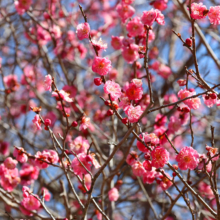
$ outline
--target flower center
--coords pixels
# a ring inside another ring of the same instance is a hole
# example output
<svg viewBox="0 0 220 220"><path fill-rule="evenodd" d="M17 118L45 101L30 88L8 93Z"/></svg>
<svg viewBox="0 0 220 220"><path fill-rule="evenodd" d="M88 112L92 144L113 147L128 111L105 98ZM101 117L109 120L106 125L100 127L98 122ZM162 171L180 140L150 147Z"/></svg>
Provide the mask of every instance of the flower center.
<svg viewBox="0 0 220 220"><path fill-rule="evenodd" d="M190 160L191 160L189 156L185 156L184 159L185 162L190 162Z"/></svg>

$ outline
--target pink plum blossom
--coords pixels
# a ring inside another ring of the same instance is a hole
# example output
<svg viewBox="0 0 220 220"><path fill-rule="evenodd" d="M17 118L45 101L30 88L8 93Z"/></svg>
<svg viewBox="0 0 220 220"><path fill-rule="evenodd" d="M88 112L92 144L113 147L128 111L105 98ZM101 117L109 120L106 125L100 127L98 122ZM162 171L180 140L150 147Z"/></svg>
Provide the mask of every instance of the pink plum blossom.
<svg viewBox="0 0 220 220"><path fill-rule="evenodd" d="M146 153L150 151L149 150L143 143L138 140L137 141L137 146L139 150ZM143 134L145 138L145 134L147 133L143 133L138 136L142 139L143 139L144 142L144 139L142 137Z"/></svg>
<svg viewBox="0 0 220 220"><path fill-rule="evenodd" d="M77 91L76 87L74 86L65 85L62 89L63 90L67 93L68 93L70 98L75 98Z"/></svg>
<svg viewBox="0 0 220 220"><path fill-rule="evenodd" d="M135 10L132 6L124 4L120 4L120 2L116 7L116 12L117 10L118 14L122 20L122 22L125 22L128 18L132 17L135 12Z"/></svg>
<svg viewBox="0 0 220 220"><path fill-rule="evenodd" d="M211 146L206 146L206 150L209 152L210 156L212 159L212 161L217 161L219 158L218 152L218 148L210 147Z"/></svg>
<svg viewBox="0 0 220 220"><path fill-rule="evenodd" d="M17 9L18 14L22 15L23 14L29 9L32 3L32 0L17 0L13 3L15 4L16 11Z"/></svg>
<svg viewBox="0 0 220 220"><path fill-rule="evenodd" d="M27 163L26 163L24 164L23 164L21 169L19 173L20 175L21 181L21 185L29 185L35 181L38 177L39 175L39 171L38 167L32 165Z"/></svg>
<svg viewBox="0 0 220 220"><path fill-rule="evenodd" d="M157 147L151 152L152 160L152 166L154 166L156 168L160 168L164 167L164 166L169 160L169 152L165 149L162 147Z"/></svg>
<svg viewBox="0 0 220 220"><path fill-rule="evenodd" d="M117 201L119 197L119 193L117 188L113 187L110 191L109 189L108 196L110 201Z"/></svg>
<svg viewBox="0 0 220 220"><path fill-rule="evenodd" d="M8 156L10 154L9 143L4 141L0 141L0 154L5 155L3 156Z"/></svg>
<svg viewBox="0 0 220 220"><path fill-rule="evenodd" d="M165 125L167 121L167 117L161 114L157 114L157 115L155 119L155 123L154 127L155 129L165 126Z"/></svg>
<svg viewBox="0 0 220 220"><path fill-rule="evenodd" d="M169 126L168 124L169 131L168 129L169 133L176 134L174 133L178 132L182 125L181 121L176 117L175 116L171 116L170 119Z"/></svg>
<svg viewBox="0 0 220 220"><path fill-rule="evenodd" d="M205 197L211 200L212 199L215 197L210 185L204 182L200 182L198 186L199 191L203 197Z"/></svg>
<svg viewBox="0 0 220 220"><path fill-rule="evenodd" d="M158 24L163 25L165 24L164 17L165 16L161 13L162 12L156 9L152 9L149 11L144 11L142 16L141 19L143 23L143 24L147 25L152 26L154 21L156 21Z"/></svg>
<svg viewBox="0 0 220 220"><path fill-rule="evenodd" d="M91 181L92 183L91 175L87 173L87 174L84 175L84 183L87 189L89 190L91 187ZM80 185L77 187L84 192L86 192L86 190L80 182Z"/></svg>
<svg viewBox="0 0 220 220"><path fill-rule="evenodd" d="M86 153L90 146L89 141L82 137L83 136L77 136L79 137L75 138L73 142L71 142L69 146L71 150L77 154L82 153Z"/></svg>
<svg viewBox="0 0 220 220"><path fill-rule="evenodd" d="M183 147L177 156L176 155L176 160L178 163L179 168L182 170L188 170L186 169L194 170L197 166L199 162L199 155L197 151L191 147L184 147L184 149Z"/></svg>
<svg viewBox="0 0 220 220"><path fill-rule="evenodd" d="M16 159L18 161L22 163L23 163L27 162L28 158L26 154L23 152L25 152L23 148L19 148L15 147L13 153L13 155Z"/></svg>
<svg viewBox="0 0 220 220"><path fill-rule="evenodd" d="M70 96L70 94L63 90L59 90L61 91L52 92L52 96L56 98L57 101L63 100L67 102L73 102L73 98L68 97Z"/></svg>
<svg viewBox="0 0 220 220"><path fill-rule="evenodd" d="M159 144L159 140L158 136L154 133L150 133L150 134L145 133L144 139L145 143L149 145L150 144L152 146L158 145Z"/></svg>
<svg viewBox="0 0 220 220"><path fill-rule="evenodd" d="M138 161L138 156L136 152L135 151L131 151L128 155L126 159L126 162L130 165L132 166L135 162L136 164L137 159Z"/></svg>
<svg viewBox="0 0 220 220"><path fill-rule="evenodd" d="M154 7L154 8L159 10L162 11L166 9L167 7L168 0L156 0L151 3Z"/></svg>
<svg viewBox="0 0 220 220"><path fill-rule="evenodd" d="M126 47L124 46L122 49L122 55L125 60L129 63L133 63L135 61L139 58L139 54L138 52L139 48L138 45L134 44L130 44L130 45Z"/></svg>
<svg viewBox="0 0 220 220"><path fill-rule="evenodd" d="M196 4L198 3L192 3L191 6L191 17L194 19L201 19L205 17L206 15L205 13L207 10L206 6L202 3Z"/></svg>
<svg viewBox="0 0 220 220"><path fill-rule="evenodd" d="M211 107L216 103L217 99L217 95L214 93L209 94L203 95L203 99L206 106L210 108Z"/></svg>
<svg viewBox="0 0 220 220"><path fill-rule="evenodd" d="M155 180L157 172L156 174L155 170L151 170L153 171L145 171L143 174L143 182L148 184L152 184Z"/></svg>
<svg viewBox="0 0 220 220"><path fill-rule="evenodd" d="M88 170L89 171L91 170L92 162L93 160L91 156L83 153L79 154L78 155L78 156L74 158L71 164L71 166L73 170L76 175L82 176L82 174L88 174L88 172L87 171ZM81 163L79 162L80 160L81 162ZM86 169L84 167L88 168Z"/></svg>
<svg viewBox="0 0 220 220"><path fill-rule="evenodd" d="M41 205L38 199L33 196L34 195L29 194L29 190L27 187L28 190L24 189L24 188L23 186L24 191L23 189L23 197L22 204L26 209L31 211L36 210L38 210L39 209Z"/></svg>
<svg viewBox="0 0 220 220"><path fill-rule="evenodd" d="M215 25L219 25L220 23L220 6L211 6L208 13L208 17L210 21L211 24Z"/></svg>
<svg viewBox="0 0 220 220"><path fill-rule="evenodd" d="M116 100L121 97L121 89L120 85L116 83L113 81L108 80L108 82L107 80L104 86L104 91L106 94L110 94L112 100Z"/></svg>
<svg viewBox="0 0 220 220"><path fill-rule="evenodd" d="M98 40L92 39L92 44L93 46L96 50L98 52L102 50L104 50L104 52L107 48L107 44L103 42L101 38Z"/></svg>
<svg viewBox="0 0 220 220"><path fill-rule="evenodd" d="M144 11L141 19L143 23L143 24L151 26L153 25L153 23L157 17L157 11L154 9L149 10L151 11Z"/></svg>
<svg viewBox="0 0 220 220"><path fill-rule="evenodd" d="M52 80L53 82L51 75L49 75L49 74L45 76L44 84L45 82L44 86L45 84L45 89L46 91L50 91L51 93L52 88L51 90Z"/></svg>
<svg viewBox="0 0 220 220"><path fill-rule="evenodd" d="M35 158L36 158L35 161L36 166L40 168L40 169L44 169L48 167L50 165L47 163L51 163L54 164L58 162L59 158L57 154L54 150L44 150L43 152L39 152L39 151L36 153Z"/></svg>
<svg viewBox="0 0 220 220"><path fill-rule="evenodd" d="M35 125L37 129L38 130L42 130L41 125L41 120L38 114L37 113L32 121Z"/></svg>
<svg viewBox="0 0 220 220"><path fill-rule="evenodd" d="M90 29L90 25L89 24L85 22L86 23L78 24L78 25L76 29L77 36L79 40L82 40L86 38L89 38Z"/></svg>
<svg viewBox="0 0 220 220"><path fill-rule="evenodd" d="M142 176L146 171L145 170L142 163L139 161L135 162L134 165L133 163L131 167L132 167L133 174L138 177Z"/></svg>
<svg viewBox="0 0 220 220"><path fill-rule="evenodd" d="M13 169L8 169L4 166L2 166L4 164L2 164L0 169L1 170L0 173L1 174L0 183L3 189L4 189L9 192L13 191L13 190L20 182L20 180L18 170L17 168Z"/></svg>
<svg viewBox="0 0 220 220"><path fill-rule="evenodd" d="M102 76L107 75L111 69L111 61L109 59L96 56L93 62L92 66L92 70L96 73Z"/></svg>
<svg viewBox="0 0 220 220"><path fill-rule="evenodd" d="M131 100L140 100L142 97L143 93L142 82L138 82L142 85L140 85L136 82L138 81L133 81L135 82L130 83L128 89L127 87L126 93L127 97Z"/></svg>
<svg viewBox="0 0 220 220"><path fill-rule="evenodd" d="M92 124L91 126L90 118L88 117L82 117L81 124L80 122L79 130L81 130L82 131L88 129L86 128L91 128Z"/></svg>
<svg viewBox="0 0 220 220"><path fill-rule="evenodd" d="M17 75L13 75L11 74L7 76L5 76L4 75L3 80L6 86L13 91L16 91L19 87L18 81L17 79Z"/></svg>
<svg viewBox="0 0 220 220"><path fill-rule="evenodd" d="M144 32L144 25L142 23L140 18L138 17L133 18L131 21L130 21L127 23L126 28L128 32L128 34L132 37L134 37L140 35Z"/></svg>
<svg viewBox="0 0 220 220"><path fill-rule="evenodd" d="M111 39L111 44L114 49L117 50L121 49L123 44L122 45L123 36L118 37L116 36L112 36Z"/></svg>
<svg viewBox="0 0 220 220"><path fill-rule="evenodd" d="M199 157L199 159L198 170L202 170L204 171L211 172L212 168L212 164L210 160L208 163L208 159L206 155L205 154L201 154ZM217 159L218 161L218 157L217 155ZM215 158L211 159L214 161L213 159Z"/></svg>
<svg viewBox="0 0 220 220"><path fill-rule="evenodd" d="M7 157L4 162L5 167L8 169L13 170L16 166L18 162L10 157Z"/></svg>
<svg viewBox="0 0 220 220"><path fill-rule="evenodd" d="M41 189L43 195L44 195L45 202L46 201L50 201L51 197L51 195L48 190L48 189L44 187Z"/></svg>
<svg viewBox="0 0 220 220"><path fill-rule="evenodd" d="M195 98L191 98L184 101L184 104L188 105L189 108L194 109L194 110L199 108L201 104L201 102L199 98L197 97ZM186 89L182 89L178 92L178 96L180 99L184 99L197 94L196 93L195 91L190 91L185 88Z"/></svg>
<svg viewBox="0 0 220 220"><path fill-rule="evenodd" d="M152 169L152 165L151 161L147 160L146 159L143 163L143 165L146 171L151 171Z"/></svg>
<svg viewBox="0 0 220 220"><path fill-rule="evenodd" d="M159 184L162 189L162 190L166 190L174 184L168 179L172 179L169 174L166 173L166 176L160 175L159 179L160 178L161 179L160 184Z"/></svg>
<svg viewBox="0 0 220 220"><path fill-rule="evenodd" d="M125 112L128 116L128 120L132 123L138 122L139 119L143 112L143 110L142 110L140 105L139 105L135 107L132 105L128 106L125 111Z"/></svg>

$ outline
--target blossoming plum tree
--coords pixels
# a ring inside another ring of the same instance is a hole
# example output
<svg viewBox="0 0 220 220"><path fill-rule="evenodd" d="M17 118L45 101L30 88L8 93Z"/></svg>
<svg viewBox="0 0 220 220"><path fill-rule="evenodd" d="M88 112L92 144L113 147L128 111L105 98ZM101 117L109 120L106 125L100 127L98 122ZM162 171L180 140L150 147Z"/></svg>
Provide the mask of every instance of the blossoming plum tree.
<svg viewBox="0 0 220 220"><path fill-rule="evenodd" d="M218 0L155 0L151 1L133 0L47 0L18 0L14 1L2 0L0 4L0 131L0 219L81 220L148 220L200 219L205 220L220 219L219 174L219 131L220 81L219 77L220 65L219 51L220 47L219 31L220 19L220 7Z"/></svg>

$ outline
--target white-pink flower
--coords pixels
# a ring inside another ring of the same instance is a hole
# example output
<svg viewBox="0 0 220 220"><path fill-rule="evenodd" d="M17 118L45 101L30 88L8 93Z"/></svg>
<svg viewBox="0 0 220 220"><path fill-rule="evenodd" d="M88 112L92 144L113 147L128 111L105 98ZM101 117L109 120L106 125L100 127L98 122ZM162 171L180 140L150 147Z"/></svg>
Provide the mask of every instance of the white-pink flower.
<svg viewBox="0 0 220 220"><path fill-rule="evenodd" d="M143 110L142 110L140 105L139 105L135 107L131 105L127 107L126 106L125 112L128 116L128 120L132 123L134 123L138 121L143 112Z"/></svg>
<svg viewBox="0 0 220 220"><path fill-rule="evenodd" d="M117 188L113 187L115 188L113 188L108 192L108 196L110 201L117 201L119 197L119 193Z"/></svg>
<svg viewBox="0 0 220 220"><path fill-rule="evenodd" d="M41 120L38 114L37 113L32 121L35 125L37 129L38 130L42 130L41 125Z"/></svg>
<svg viewBox="0 0 220 220"><path fill-rule="evenodd" d="M142 23L140 18L138 17L133 18L131 21L130 21L127 23L126 28L130 36L133 37L140 35L143 33L144 33L144 25Z"/></svg>
<svg viewBox="0 0 220 220"><path fill-rule="evenodd" d="M106 94L110 94L111 98L113 101L119 99L117 98L121 98L120 97L122 93L121 94L121 89L120 85L116 83L113 81L108 80L108 82L107 80L104 86L104 91Z"/></svg>
<svg viewBox="0 0 220 220"><path fill-rule="evenodd" d="M191 6L191 17L194 19L201 19L205 17L206 15L205 13L207 10L206 6L202 3L196 4L198 3L192 3Z"/></svg>
<svg viewBox="0 0 220 220"><path fill-rule="evenodd" d="M143 24L147 25L152 26L154 21L156 21L158 24L163 25L165 24L164 17L164 16L161 12L160 10L156 9L152 9L149 11L144 11L142 16L141 19L143 23Z"/></svg>
<svg viewBox="0 0 220 220"><path fill-rule="evenodd" d="M18 162L16 161L18 160L15 160L10 157L9 157L5 159L4 164L7 169L11 169L11 170L15 168Z"/></svg>
<svg viewBox="0 0 220 220"><path fill-rule="evenodd" d="M70 149L77 154L82 153L86 153L90 146L89 141L82 137L83 136L78 136L77 139L76 137L72 143L70 143Z"/></svg>
<svg viewBox="0 0 220 220"><path fill-rule="evenodd" d="M46 91L50 91L51 93L52 88L51 90L52 80L51 74L50 76L49 74L45 76L44 84L45 88Z"/></svg>
<svg viewBox="0 0 220 220"><path fill-rule="evenodd" d="M210 7L210 9L208 13L208 16L211 24L218 25L220 24L220 6L215 6L213 7L214 6Z"/></svg>
<svg viewBox="0 0 220 220"><path fill-rule="evenodd" d="M90 118L88 117L82 117L81 123L79 127L80 132L81 131L85 130L90 127L91 127Z"/></svg>
<svg viewBox="0 0 220 220"><path fill-rule="evenodd" d="M63 100L67 102L73 102L73 99L69 97L71 95L63 90L61 90L57 92L52 92L52 96L56 98L57 101Z"/></svg>
<svg viewBox="0 0 220 220"><path fill-rule="evenodd" d="M79 40L82 40L86 38L89 38L90 29L90 25L89 24L85 22L86 23L78 24L77 27L77 31L76 29L77 36Z"/></svg>

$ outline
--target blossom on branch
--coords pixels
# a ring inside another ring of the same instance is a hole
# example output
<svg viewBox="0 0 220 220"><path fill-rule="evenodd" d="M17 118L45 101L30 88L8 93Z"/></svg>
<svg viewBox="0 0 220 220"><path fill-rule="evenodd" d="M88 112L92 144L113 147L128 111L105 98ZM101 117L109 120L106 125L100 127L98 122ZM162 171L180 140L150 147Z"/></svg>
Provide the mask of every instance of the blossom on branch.
<svg viewBox="0 0 220 220"><path fill-rule="evenodd" d="M176 155L176 160L178 163L179 168L182 170L188 170L186 169L194 170L197 166L199 162L199 155L197 151L191 147L184 147L184 149L183 147L177 156Z"/></svg>

